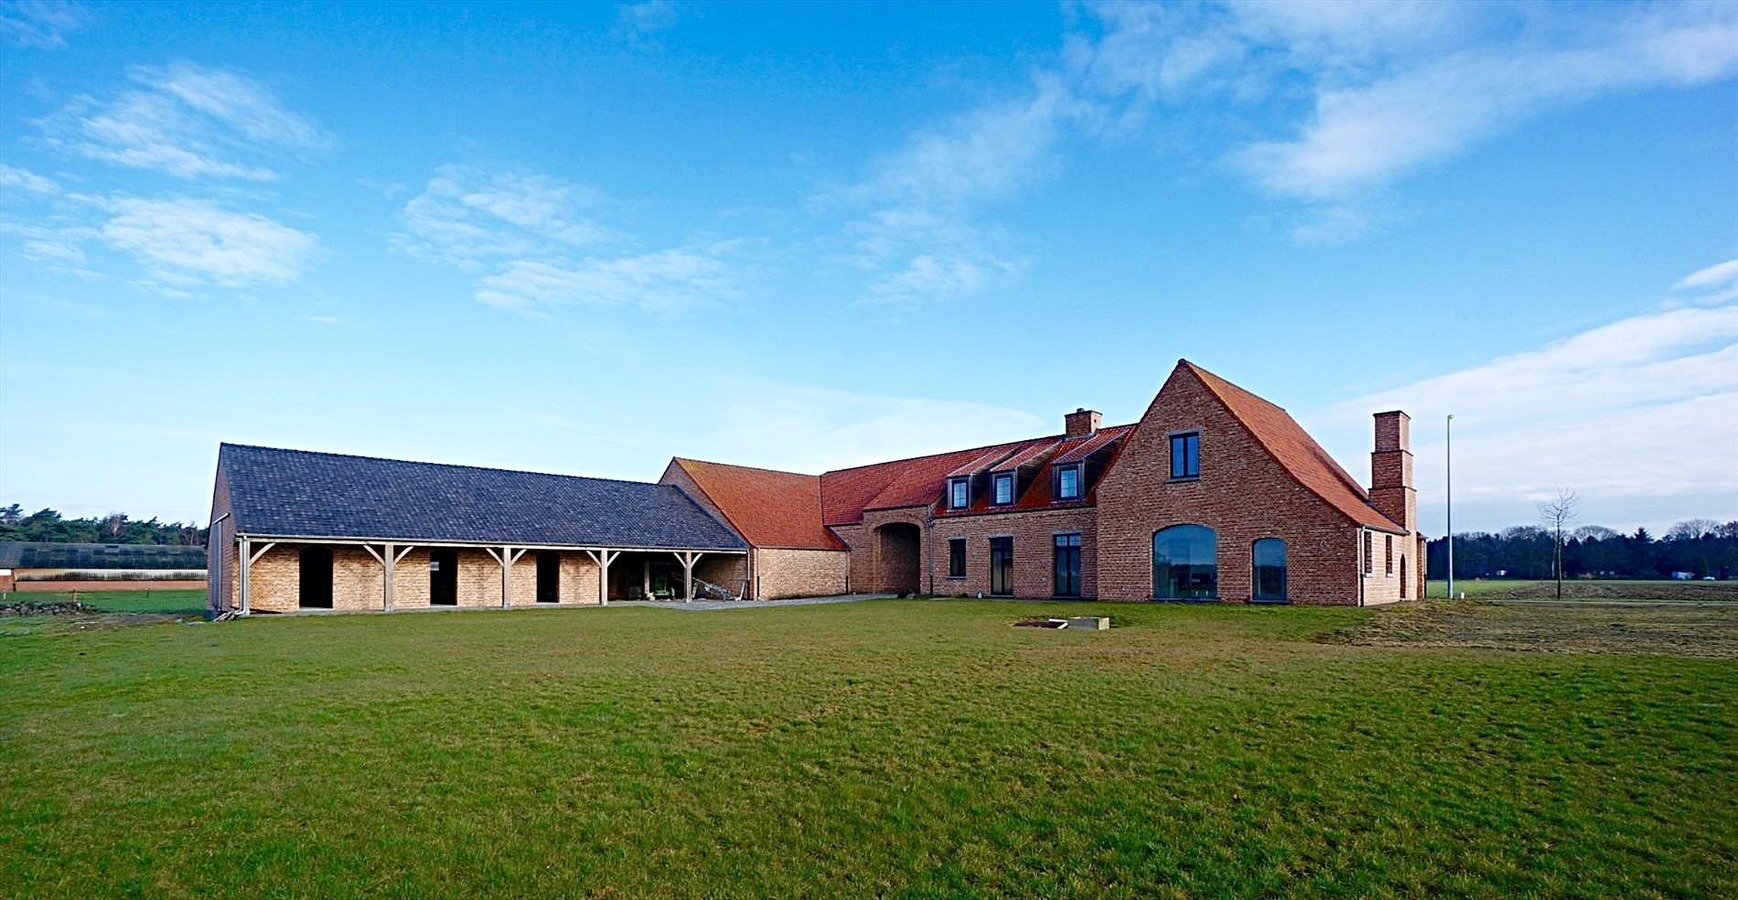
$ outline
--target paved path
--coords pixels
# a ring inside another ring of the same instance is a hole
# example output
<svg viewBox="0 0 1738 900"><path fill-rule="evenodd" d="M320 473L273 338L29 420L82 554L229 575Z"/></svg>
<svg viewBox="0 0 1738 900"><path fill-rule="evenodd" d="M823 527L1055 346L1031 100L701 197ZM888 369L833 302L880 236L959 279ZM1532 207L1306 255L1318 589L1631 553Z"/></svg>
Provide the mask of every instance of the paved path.
<svg viewBox="0 0 1738 900"><path fill-rule="evenodd" d="M698 611L744 609L857 602L866 600L892 598L892 594L853 594L836 596L786 599L766 601L731 601L697 600L691 603L679 601L611 601L609 606L638 606Z"/></svg>

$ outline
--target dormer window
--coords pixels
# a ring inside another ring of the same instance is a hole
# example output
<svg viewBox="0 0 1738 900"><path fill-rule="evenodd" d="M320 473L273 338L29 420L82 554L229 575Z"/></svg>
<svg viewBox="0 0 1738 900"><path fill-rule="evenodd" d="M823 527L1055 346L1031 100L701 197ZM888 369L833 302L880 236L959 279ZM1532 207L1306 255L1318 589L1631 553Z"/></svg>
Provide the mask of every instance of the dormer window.
<svg viewBox="0 0 1738 900"><path fill-rule="evenodd" d="M949 480L949 509L966 509L969 505L970 499L969 478L957 477Z"/></svg>
<svg viewBox="0 0 1738 900"><path fill-rule="evenodd" d="M1080 499L1082 492L1082 471L1079 463L1057 466L1055 472L1055 483L1054 499L1060 501Z"/></svg>
<svg viewBox="0 0 1738 900"><path fill-rule="evenodd" d="M993 497L992 501L994 505L1008 505L1013 503L1014 485L1014 473L997 473L992 476Z"/></svg>

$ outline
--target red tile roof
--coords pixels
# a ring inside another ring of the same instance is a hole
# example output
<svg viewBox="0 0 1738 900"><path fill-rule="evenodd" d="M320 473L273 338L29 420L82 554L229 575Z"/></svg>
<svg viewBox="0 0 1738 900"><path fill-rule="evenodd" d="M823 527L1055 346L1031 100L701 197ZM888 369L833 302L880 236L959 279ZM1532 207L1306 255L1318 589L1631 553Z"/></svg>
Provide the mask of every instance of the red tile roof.
<svg viewBox="0 0 1738 900"><path fill-rule="evenodd" d="M1103 428L1088 437L1073 443L1064 443L1064 449L1052 462L1058 464L1076 462L1084 459L1132 431L1134 424Z"/></svg>
<svg viewBox="0 0 1738 900"><path fill-rule="evenodd" d="M1368 492L1349 474L1281 408L1185 360L1178 364L1188 369L1213 393L1268 451L1298 482L1359 524L1405 534L1404 528L1370 505Z"/></svg>
<svg viewBox="0 0 1738 900"><path fill-rule="evenodd" d="M1020 441L1010 443L876 464L825 473L822 477L822 504L825 525L853 524L861 521L865 510L898 508L929 505L937 501L950 474L985 457L998 459L1038 441Z"/></svg>
<svg viewBox="0 0 1738 900"><path fill-rule="evenodd" d="M1017 469L1023 466L1042 463L1046 457L1053 453L1062 443L1060 439L1037 441L1025 449L1015 453L1007 459L994 465L991 471L1001 472Z"/></svg>
<svg viewBox="0 0 1738 900"><path fill-rule="evenodd" d="M969 462L947 473L947 478L974 476L989 471L1009 455L1010 451L1009 445L1001 445L973 459Z"/></svg>
<svg viewBox="0 0 1738 900"><path fill-rule="evenodd" d="M755 547L840 550L848 548L821 523L821 478L817 476L679 458L675 460L723 513L733 527Z"/></svg>

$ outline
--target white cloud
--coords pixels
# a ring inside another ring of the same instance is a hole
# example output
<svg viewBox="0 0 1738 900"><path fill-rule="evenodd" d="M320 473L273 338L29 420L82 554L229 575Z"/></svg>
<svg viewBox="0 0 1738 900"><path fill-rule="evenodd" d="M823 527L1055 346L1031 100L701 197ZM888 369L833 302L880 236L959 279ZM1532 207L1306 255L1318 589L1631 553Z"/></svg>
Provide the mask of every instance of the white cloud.
<svg viewBox="0 0 1738 900"><path fill-rule="evenodd" d="M736 293L731 266L727 262L734 245L723 242L613 258L597 258L558 263L529 260L513 260L497 271L477 280L476 299L493 306L524 311L548 311L571 305L599 307L633 306L664 316L715 303Z"/></svg>
<svg viewBox="0 0 1738 900"><path fill-rule="evenodd" d="M1403 408L1413 416L1422 516L1427 529L1441 530L1444 416L1453 413L1456 526L1491 529L1532 520L1532 504L1567 486L1581 494L1587 521L1618 526L1650 525L1689 515L1738 518L1738 304L1721 306L1673 308L1635 316L1586 331L1542 348L1335 405L1309 421L1329 446L1346 452L1342 459L1359 458L1369 450L1369 414L1381 410Z"/></svg>
<svg viewBox="0 0 1738 900"><path fill-rule="evenodd" d="M1405 3L1239 3L1219 7L1093 6L1106 30L1096 42L1076 41L1070 60L1083 90L1127 103L1135 116L1157 101L1177 105L1207 95L1241 101L1253 119L1256 100L1287 99L1301 77L1310 113L1292 136L1249 142L1229 153L1228 160L1266 190L1307 201L1340 200L1379 188L1426 165L1446 160L1542 111L1616 91L1706 83L1738 72L1738 4L1685 3L1623 8L1550 7L1514 8L1494 5Z"/></svg>
<svg viewBox="0 0 1738 900"><path fill-rule="evenodd" d="M905 304L964 297L1011 283L1025 269L1025 263L995 245L994 233L973 223L973 206L1005 197L1040 177L1051 164L1064 117L1074 113L1063 86L1053 78L1040 77L1030 97L990 105L913 135L904 149L880 162L869 179L835 194L816 199L823 205L842 203L867 210L843 227L852 248L841 258L870 275L866 300Z"/></svg>
<svg viewBox="0 0 1738 900"><path fill-rule="evenodd" d="M1712 306L1738 301L1738 260L1731 260L1702 269L1682 279L1673 289L1673 295L1668 301L1668 305L1673 306L1688 304L1703 306Z"/></svg>
<svg viewBox="0 0 1738 900"><path fill-rule="evenodd" d="M294 281L310 263L318 244L313 235L287 227L260 214L235 212L221 208L211 201L190 199L162 200L115 198L105 204L111 215L101 229L102 237L114 247L134 256L153 276L172 286L205 282L232 287Z"/></svg>
<svg viewBox="0 0 1738 900"><path fill-rule="evenodd" d="M28 170L0 163L0 188L11 189L40 194L57 194L60 190L58 184L51 179Z"/></svg>
<svg viewBox="0 0 1738 900"><path fill-rule="evenodd" d="M182 63L164 67L133 67L128 78L138 86L120 91L106 101L82 96L56 114L37 123L47 145L120 166L157 171L184 179L215 178L263 181L278 178L273 168L243 159L266 152L310 150L325 147L329 139L309 120L285 109L266 88L235 73Z"/></svg>
<svg viewBox="0 0 1738 900"><path fill-rule="evenodd" d="M810 473L1025 438L1043 432L1050 423L1021 410L984 404L918 398L869 395L776 383L756 383L731 392L718 411L715 429L705 440L710 454L745 464Z"/></svg>
<svg viewBox="0 0 1738 900"><path fill-rule="evenodd" d="M654 251L624 250L628 239L596 218L606 204L604 198L592 188L556 177L532 173L489 173L473 168L452 166L440 169L421 193L407 202L399 217L406 230L394 239L395 246L414 257L450 264L475 278L475 299L493 306L530 313L550 313L569 306L634 307L663 316L734 297L740 270L733 260L740 245L732 241L707 241Z"/></svg>
<svg viewBox="0 0 1738 900"><path fill-rule="evenodd" d="M534 255L602 243L614 235L592 218L592 212L602 205L602 197L588 187L551 176L521 173L490 174L467 167L444 167L429 181L424 191L406 203L400 217L407 231L395 240L400 249L422 258L435 259L474 269L490 258Z"/></svg>
<svg viewBox="0 0 1738 900"><path fill-rule="evenodd" d="M644 0L644 2L625 4L618 7L614 33L619 38L629 40L642 39L675 24L677 17L676 5L670 0Z"/></svg>
<svg viewBox="0 0 1738 900"><path fill-rule="evenodd" d="M83 26L91 17L82 4L60 0L8 0L0 3L0 32L21 46L51 49L60 49L66 45L65 35Z"/></svg>

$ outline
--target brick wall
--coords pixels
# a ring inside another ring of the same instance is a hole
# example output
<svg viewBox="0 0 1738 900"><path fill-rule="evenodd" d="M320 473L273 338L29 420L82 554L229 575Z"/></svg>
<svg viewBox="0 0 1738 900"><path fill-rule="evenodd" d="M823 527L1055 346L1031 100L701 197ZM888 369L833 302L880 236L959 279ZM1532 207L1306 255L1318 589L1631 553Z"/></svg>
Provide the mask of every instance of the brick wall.
<svg viewBox="0 0 1738 900"><path fill-rule="evenodd" d="M764 548L754 550L755 599L777 599L793 597L827 596L845 593L850 554L843 551Z"/></svg>
<svg viewBox="0 0 1738 900"><path fill-rule="evenodd" d="M933 594L944 595L990 593L989 539L994 536L1012 536L1014 555L1012 585L1016 597L1051 597L1054 593L1054 538L1057 534L1078 533L1081 537L1081 597L1097 597L1096 534L1096 511L1088 506L1067 509L963 516L957 515L936 519L933 526L934 581ZM949 540L963 537L966 542L966 575L962 578L949 577Z"/></svg>
<svg viewBox="0 0 1738 900"><path fill-rule="evenodd" d="M1101 599L1141 600L1153 597L1152 540L1155 532L1172 525L1197 523L1217 532L1218 597L1223 601L1248 602L1252 593L1253 542L1275 536L1287 542L1288 598L1298 604L1354 604L1358 602L1358 527L1291 477L1190 371L1178 368L1126 441L1117 463L1098 486L1097 594ZM1198 431L1201 473L1196 480L1170 482L1170 432ZM1367 579L1367 593L1376 593L1374 579Z"/></svg>
<svg viewBox="0 0 1738 900"><path fill-rule="evenodd" d="M294 612L300 610L300 544L278 543L253 564L250 574L250 608L260 612ZM333 609L350 611L383 610L384 601L384 577L382 564L361 547L333 545ZM495 608L501 607L501 576L498 562L481 549L458 549L458 607ZM416 548L396 563L394 574L394 610L427 609L430 605L429 548ZM559 603L565 605L594 605L598 603L598 568L584 552L561 552ZM536 603L536 551L528 551L513 566L510 601L514 608L548 606ZM231 586L238 592L239 574L237 570Z"/></svg>

